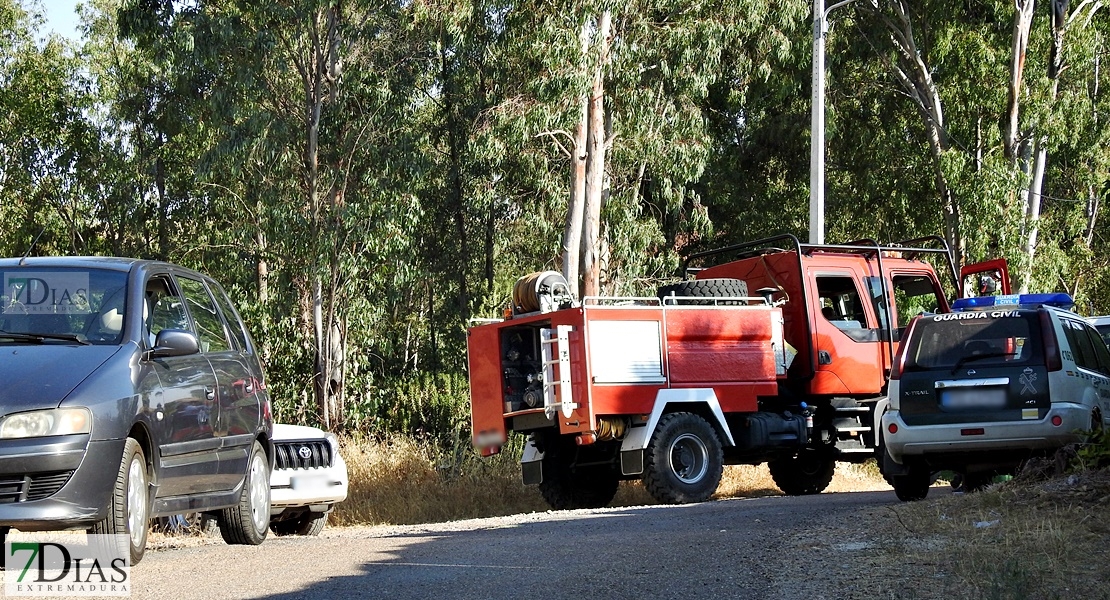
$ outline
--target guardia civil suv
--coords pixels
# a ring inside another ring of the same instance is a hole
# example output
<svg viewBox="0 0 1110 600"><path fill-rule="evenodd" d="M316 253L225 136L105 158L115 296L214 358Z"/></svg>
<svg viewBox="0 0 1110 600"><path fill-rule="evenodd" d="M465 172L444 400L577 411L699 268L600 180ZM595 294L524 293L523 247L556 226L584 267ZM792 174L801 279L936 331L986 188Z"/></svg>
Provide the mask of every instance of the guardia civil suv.
<svg viewBox="0 0 1110 600"><path fill-rule="evenodd" d="M963 474L966 487L978 487L997 474L1013 473L1023 461L1037 454L1048 454L1069 443L1081 440L1086 432L1102 427L1110 408L1110 351L1089 321L1069 310L1073 302L1067 294L1030 294L1018 296L990 296L957 300L951 313L916 317L909 325L892 371L889 387L890 408L882 417L883 470L901 500L916 500L926 497L934 471L951 470Z"/></svg>

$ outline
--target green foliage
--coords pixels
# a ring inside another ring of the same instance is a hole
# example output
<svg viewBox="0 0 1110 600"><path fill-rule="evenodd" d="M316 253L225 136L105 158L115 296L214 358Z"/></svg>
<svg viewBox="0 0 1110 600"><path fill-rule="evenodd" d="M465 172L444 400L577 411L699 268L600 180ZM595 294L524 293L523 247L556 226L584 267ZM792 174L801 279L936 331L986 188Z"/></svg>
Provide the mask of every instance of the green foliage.
<svg viewBox="0 0 1110 600"><path fill-rule="evenodd" d="M1095 470L1110 467L1110 436L1104 428L1096 431L1085 433L1086 441L1079 445L1078 449L1069 464L1069 469L1074 471Z"/></svg>
<svg viewBox="0 0 1110 600"><path fill-rule="evenodd" d="M353 429L375 436L381 437L393 432L399 432L434 441L444 448L454 447L462 439L469 445L470 431L469 388L465 376L454 374L417 374L395 380L381 386L367 386L351 405L349 420L357 425Z"/></svg>
<svg viewBox="0 0 1110 600"><path fill-rule="evenodd" d="M466 428L465 334L468 318L499 316L518 277L535 270L558 269L571 179L570 141L593 72L578 36L603 8L613 16L612 56L603 67L608 153L602 256L605 293L644 294L674 275L684 255L702 249L787 232L806 238L809 196L811 3L801 0L576 2L388 2L92 0L84 6L85 36L79 44L39 37L40 20L10 0L0 2L0 252L21 255L42 231L32 254L114 254L164 258L215 274L233 293L265 358L276 413L284 421L320 423L323 382L341 372L343 415L331 427L374 433L421 431L450 445ZM1110 313L1110 243L1103 217L1110 183L1110 105L1105 58L1110 22L1102 9L1068 29L1064 69L1054 98L1048 76L1048 10L1038 6L1026 64L1021 131L1048 150L1037 251L1030 262L1023 247L1032 227L1022 195L1031 177L1001 146L1013 20L1012 2L911 2L916 39L943 103L949 147L933 155L926 122L894 78L888 32L862 2L837 9L827 41L827 236L830 241L870 238L886 241L944 233L946 222L938 179L953 191L967 261L1005 256L1017 272L1030 271L1034 288L1069 290L1090 313ZM330 342L342 351L329 372L320 358Z"/></svg>

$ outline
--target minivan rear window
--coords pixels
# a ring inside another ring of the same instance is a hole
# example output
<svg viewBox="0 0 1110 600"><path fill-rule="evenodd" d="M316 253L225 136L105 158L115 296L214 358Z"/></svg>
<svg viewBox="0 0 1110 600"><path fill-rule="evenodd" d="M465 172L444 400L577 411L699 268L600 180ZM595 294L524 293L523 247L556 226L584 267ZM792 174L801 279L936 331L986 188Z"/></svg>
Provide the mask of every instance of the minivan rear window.
<svg viewBox="0 0 1110 600"><path fill-rule="evenodd" d="M1039 364L1043 362L1041 335L1037 313L1033 311L998 311L988 312L953 313L924 317L915 329L913 338L907 341L905 371L945 368L953 369L963 365L984 366L1010 366ZM1004 312L1006 316L992 316L998 312Z"/></svg>

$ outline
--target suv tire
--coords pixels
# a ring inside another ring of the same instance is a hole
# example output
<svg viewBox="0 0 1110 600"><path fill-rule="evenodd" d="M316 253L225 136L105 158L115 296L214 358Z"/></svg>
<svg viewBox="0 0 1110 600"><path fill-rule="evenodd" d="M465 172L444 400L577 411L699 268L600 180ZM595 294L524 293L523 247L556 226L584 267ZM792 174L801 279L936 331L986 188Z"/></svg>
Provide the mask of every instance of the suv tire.
<svg viewBox="0 0 1110 600"><path fill-rule="evenodd" d="M916 501L926 499L931 483L930 473L926 467L915 465L906 465L908 471L903 475L891 475L889 480L895 491L897 497L903 501Z"/></svg>

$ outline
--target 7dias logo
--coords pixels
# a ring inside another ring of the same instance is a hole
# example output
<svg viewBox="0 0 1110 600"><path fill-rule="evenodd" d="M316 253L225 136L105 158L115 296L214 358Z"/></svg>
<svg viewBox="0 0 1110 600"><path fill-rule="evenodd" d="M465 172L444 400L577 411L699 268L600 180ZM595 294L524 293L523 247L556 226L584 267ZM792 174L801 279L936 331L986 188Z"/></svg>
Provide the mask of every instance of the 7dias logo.
<svg viewBox="0 0 1110 600"><path fill-rule="evenodd" d="M10 533L4 541L4 591L7 596L38 597L63 596L131 596L130 568L130 543L127 535L90 535L55 533L46 534Z"/></svg>

